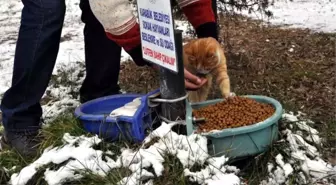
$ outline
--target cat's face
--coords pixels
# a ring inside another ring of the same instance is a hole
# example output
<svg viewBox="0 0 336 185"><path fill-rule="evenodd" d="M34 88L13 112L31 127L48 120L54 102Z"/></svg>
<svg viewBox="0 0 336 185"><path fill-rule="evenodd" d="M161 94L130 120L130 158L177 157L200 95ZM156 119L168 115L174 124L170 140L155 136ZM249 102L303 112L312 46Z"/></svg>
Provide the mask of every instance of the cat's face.
<svg viewBox="0 0 336 185"><path fill-rule="evenodd" d="M218 43L215 39L211 38L200 38L202 39L197 39L191 43L191 47L190 47L184 51L187 56L187 58L189 65L190 66L198 73L203 75L207 74L217 66L220 62L221 61L220 56L220 49L221 49Z"/></svg>

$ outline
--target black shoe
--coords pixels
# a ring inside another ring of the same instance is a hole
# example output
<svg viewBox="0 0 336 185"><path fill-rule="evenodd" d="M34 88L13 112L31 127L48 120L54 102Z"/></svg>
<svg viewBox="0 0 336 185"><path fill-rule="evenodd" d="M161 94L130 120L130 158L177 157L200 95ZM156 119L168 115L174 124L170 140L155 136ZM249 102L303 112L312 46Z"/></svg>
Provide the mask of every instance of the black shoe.
<svg viewBox="0 0 336 185"><path fill-rule="evenodd" d="M8 132L5 131L3 137L1 137L1 148L11 148L15 150L23 156L35 157L38 153L39 146L41 142L41 138L36 134L28 133Z"/></svg>

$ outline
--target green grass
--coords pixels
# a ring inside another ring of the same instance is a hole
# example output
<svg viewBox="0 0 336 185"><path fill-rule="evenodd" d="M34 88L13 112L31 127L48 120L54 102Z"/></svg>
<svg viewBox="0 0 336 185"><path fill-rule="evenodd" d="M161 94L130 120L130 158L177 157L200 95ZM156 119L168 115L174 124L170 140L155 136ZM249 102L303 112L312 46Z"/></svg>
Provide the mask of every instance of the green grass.
<svg viewBox="0 0 336 185"><path fill-rule="evenodd" d="M10 178L11 174L15 173L19 171L24 167L34 161L32 160L34 159L30 159L20 155L20 154L13 150L5 150L7 151L2 151L0 154L0 174L1 172L0 179L0 184L6 184ZM4 170L6 169L10 171L8 171Z"/></svg>
<svg viewBox="0 0 336 185"><path fill-rule="evenodd" d="M90 136L83 129L80 124L71 113L66 113L56 118L49 126L45 127L41 130L41 134L44 138L41 144L40 153L45 149L51 146L55 147L63 145L62 139L65 132L75 136L85 135ZM164 164L164 171L162 176L155 178L154 183L156 185L176 185L174 184L183 185L194 185L183 174L184 169L178 158L175 156L166 154L164 157L165 161ZM10 170L14 165L16 168L7 172L2 168L0 168L0 184L5 184L9 181L11 174L18 172L23 168L36 160L39 156L33 159L28 159L20 155L13 150L5 150L0 153L0 166ZM112 169L104 176L97 175L87 170L78 171L77 173L83 175L82 179L73 180L65 182L65 184L115 184L125 177L128 177L132 173L126 168L122 168L120 169ZM92 148L99 150L106 151L108 150L113 152L113 155L105 154L103 156L103 161L105 156L110 157L115 160L120 153L120 149L123 147L129 147L135 150L140 146L122 142L111 143L102 141L102 142ZM64 165L69 161L66 161L61 164L47 164L40 168L28 184L35 185L43 185L47 184L44 178L44 173L47 168L55 170L59 169L63 165ZM198 171L203 167L199 165L195 165L190 171ZM153 169L151 167L146 170L155 174Z"/></svg>
<svg viewBox="0 0 336 185"><path fill-rule="evenodd" d="M242 170L239 175L246 179L249 185L257 185L268 176L267 164L270 162L274 163L274 158L279 153L283 155L285 162L290 158L289 154L285 150L289 148L288 143L275 143L268 151L255 157L250 158L243 161L232 163ZM91 136L84 131L80 124L71 113L65 113L54 120L48 127L44 127L41 132L42 136L45 138L41 144L41 152L46 148L50 146L60 146L63 144L62 140L64 133L68 133L74 136L86 135ZM164 160L165 158L163 175L159 177L155 177L153 181L155 185L194 185L183 174L184 169L177 156L165 155ZM34 161L36 159L28 159L12 150L7 150L0 153L0 166L11 170L7 172L2 168L0 168L0 184L5 184L13 173L19 172L22 168ZM79 174L83 175L83 178L66 182L65 184L115 184L125 177L131 175L131 172L125 168L113 169L106 174L106 176L100 176L86 170L76 172ZM113 159L115 159L120 153L120 149L123 147L130 147L136 150L140 145L132 145L129 143L118 142L114 143L102 142L93 148L104 151L113 151L114 155L107 155ZM56 170L63 165L67 163L67 161L58 165L52 164L48 164L40 168L34 177L29 182L29 184L33 184L42 185L46 184L43 175L45 169L50 168ZM297 184L298 173L293 173L289 178L289 184ZM202 165L196 165L191 168L191 171L198 171L202 169ZM280 122L279 127L284 128L288 127L287 123ZM332 129L336 127L333 122L330 122L328 129ZM329 138L333 138L336 136L332 134L324 137ZM148 168L147 170L155 174L152 168ZM297 128L293 122L294 127L292 131L294 132ZM16 168L12 169L13 165Z"/></svg>
<svg viewBox="0 0 336 185"><path fill-rule="evenodd" d="M185 177L183 173L184 168L177 157L172 155L165 155L164 160L165 158L165 162L163 163L164 167L165 168L162 176L155 178L154 183L155 185L159 185L160 183L164 182L165 185L175 185L173 184L185 185L190 183Z"/></svg>
<svg viewBox="0 0 336 185"><path fill-rule="evenodd" d="M83 134L90 135L85 133L85 132L81 127L78 121L74 118L72 114L68 113L64 113L64 114L59 116L59 117L49 124L49 126L42 129L40 135L44 138L41 144L39 149L39 153L42 153L44 149L50 146L60 146L63 144L62 141L63 135L67 132L74 136L79 136ZM28 158L25 156L21 156L17 151L10 149L6 149L0 152L0 170L1 174L0 179L0 184L4 184L8 181L11 174L18 172L24 167L28 165L38 158L39 156L34 157L36 158ZM42 176L45 169L43 166L38 172L35 176L29 183L38 184L43 184L40 176L38 175ZM53 168L57 168L58 165L51 164L45 167ZM12 169L15 165L15 168L9 172L5 172L4 168L8 169Z"/></svg>
<svg viewBox="0 0 336 185"><path fill-rule="evenodd" d="M43 150L48 147L51 146L55 146L53 147L59 146L63 144L62 139L64 135L64 133L68 133L73 136L78 136L85 135L90 136L81 126L79 121L74 117L72 113L66 113L61 115L47 126L42 129L41 134L44 139L42 143L41 144L41 150Z"/></svg>
<svg viewBox="0 0 336 185"><path fill-rule="evenodd" d="M323 124L322 129L321 127L322 131L320 137L324 138L324 145L328 147L335 147L336 135L336 120L330 120Z"/></svg>
<svg viewBox="0 0 336 185"><path fill-rule="evenodd" d="M88 171L88 172L83 171L78 173L84 176L80 179L72 181L67 182L66 184L73 185L71 184L86 185L92 185L109 184L113 185L116 184L125 177L129 176L133 173L128 169L124 168L119 168L121 169L113 169L106 174L106 176L101 176Z"/></svg>
<svg viewBox="0 0 336 185"><path fill-rule="evenodd" d="M83 129L80 124L70 112L69 113L65 113L59 116L51 123L50 123L42 129L40 134L44 138L40 146L40 154L47 148L51 146L55 147L64 145L63 144L62 140L64 133L68 133L73 136L79 136L84 135L91 136L91 134L86 133ZM0 153L0 166L4 168L0 168L0 184L6 184L9 180L11 175L18 172L23 168L36 160L40 156L30 159L28 159L13 150L5 150ZM94 174L89 171L79 171L76 173L83 175L83 178L76 180L66 182L65 184L115 184L125 177L131 175L131 171L125 168L113 169L107 173L105 177ZM166 182L166 184L179 184L183 185L190 184L183 174L183 166L176 157L168 155L165 158L166 162L164 163L165 169L163 176L158 178L154 182L154 184L162 184L162 182ZM114 152L113 156L104 153L103 157L108 156L115 160L120 153L120 149L123 147L129 147L135 149L139 148L139 145L135 145L130 143L120 142L111 143L102 141L102 142L92 148L99 150L106 151L108 150ZM48 168L56 170L63 165L67 163L67 161L59 165L49 164L41 167L28 184L41 185L47 184L43 178L45 170ZM14 166L16 167L12 170L7 172L3 169L10 169ZM153 169L147 169L150 171Z"/></svg>
<svg viewBox="0 0 336 185"><path fill-rule="evenodd" d="M276 167L275 157L279 154L281 154L285 163L289 162L289 160L293 159L289 151L290 146L288 142L275 142L269 150L255 157L253 157L237 162L233 163L232 165L236 166L241 169L240 174L244 179L246 179L249 185L259 185L262 180L265 180L269 173L268 170L268 163L273 163ZM304 185L301 181L300 174L304 172L302 170L296 169L295 165L301 165L299 161L293 160L297 162L295 162L292 166L294 170L292 174L288 178L288 184L293 185ZM305 137L310 133L303 131L296 126L295 122L288 123L287 121L280 120L279 125L280 131L284 129L289 129L289 124L293 126L290 130L294 133L297 131L301 131ZM310 145L317 147L318 150L322 155L325 150L325 144L320 145L316 143L312 143L307 141ZM322 132L318 135L324 140L329 137L331 138L335 138L335 135L326 136L322 135L327 132ZM283 134L279 133L279 137L278 141L285 140ZM308 122L307 125L312 126ZM324 160L327 161L325 156ZM326 133L331 133L330 131ZM332 126L335 127L335 125Z"/></svg>

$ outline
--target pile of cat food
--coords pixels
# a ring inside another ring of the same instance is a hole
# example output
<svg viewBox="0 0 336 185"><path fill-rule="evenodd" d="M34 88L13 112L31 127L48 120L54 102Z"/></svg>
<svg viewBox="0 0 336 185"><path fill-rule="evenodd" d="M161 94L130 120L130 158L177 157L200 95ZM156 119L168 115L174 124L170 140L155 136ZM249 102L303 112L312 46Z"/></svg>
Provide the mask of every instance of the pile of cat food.
<svg viewBox="0 0 336 185"><path fill-rule="evenodd" d="M235 96L228 99L219 103L202 108L201 109L193 110L193 115L196 119L200 119L204 118L206 120L198 125L198 132L208 132L214 130L221 130L227 128L232 128L250 125L263 121L270 117L274 114L275 110L273 106L269 104L264 103L260 103L252 99L244 97Z"/></svg>

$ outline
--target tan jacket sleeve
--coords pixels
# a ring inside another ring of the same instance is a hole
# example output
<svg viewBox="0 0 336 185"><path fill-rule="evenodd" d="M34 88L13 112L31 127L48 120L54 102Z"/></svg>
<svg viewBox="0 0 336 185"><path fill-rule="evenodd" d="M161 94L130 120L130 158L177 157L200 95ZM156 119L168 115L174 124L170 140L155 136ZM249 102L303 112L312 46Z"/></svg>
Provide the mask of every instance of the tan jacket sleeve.
<svg viewBox="0 0 336 185"><path fill-rule="evenodd" d="M89 0L91 8L94 14L101 24L102 24L105 29L105 31L114 35L121 35L125 33L129 30L137 23L136 20L135 16L133 13L132 7L128 0Z"/></svg>

